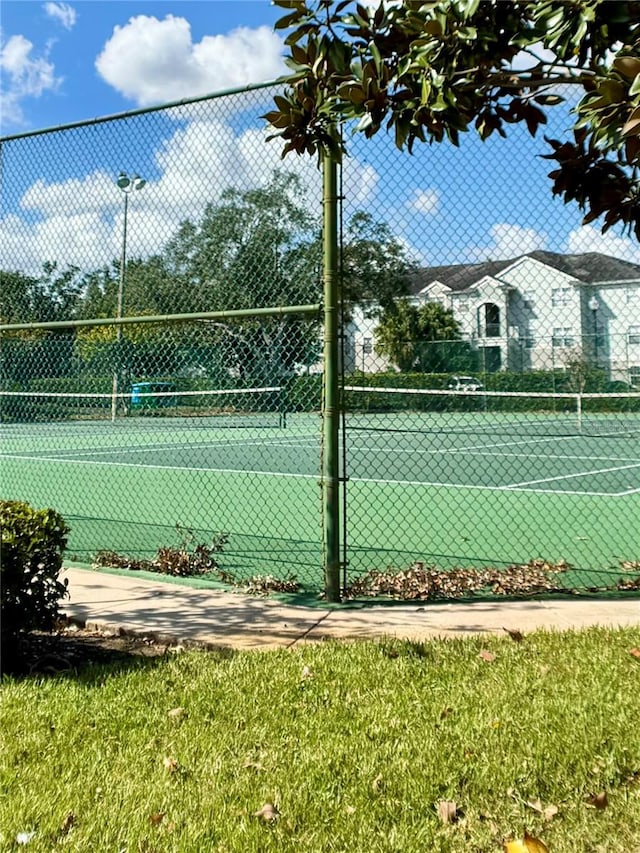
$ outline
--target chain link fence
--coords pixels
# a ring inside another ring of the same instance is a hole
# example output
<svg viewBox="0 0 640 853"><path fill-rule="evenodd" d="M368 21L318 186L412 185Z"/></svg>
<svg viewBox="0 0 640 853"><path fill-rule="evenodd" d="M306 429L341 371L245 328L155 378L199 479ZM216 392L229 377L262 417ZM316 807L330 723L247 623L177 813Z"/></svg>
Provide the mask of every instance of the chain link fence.
<svg viewBox="0 0 640 853"><path fill-rule="evenodd" d="M319 479L320 415L321 177L314 163L296 171L283 169L275 146L265 146L266 131L258 117L268 106L274 87L264 87L2 140L2 194L4 207L1 322L24 327L4 330L0 355L3 496L57 507L71 527L68 556L84 562L142 567L151 565L160 549L195 550L211 558L199 563L206 577L234 582L274 578L285 588L321 588L323 563ZM140 322L119 324L107 319L141 317Z"/></svg>
<svg viewBox="0 0 640 853"><path fill-rule="evenodd" d="M278 87L270 85L2 140L2 200L0 405L2 496L56 507L72 527L68 553L80 561L146 567L164 547L200 552L204 576L266 588L320 590L325 582L327 505L322 496L323 469L322 174L313 161L281 157L261 119ZM637 587L640 573L640 251L629 240L580 225L576 211L551 200L543 142L514 127L509 139L416 149L413 157L396 151L388 138L347 137L350 154L340 170L341 404L340 456L342 583L347 595L389 594L415 598ZM546 135L562 137L567 116L559 110Z"/></svg>
<svg viewBox="0 0 640 853"><path fill-rule="evenodd" d="M579 212L552 199L546 141L514 126L507 139L463 139L459 149L449 145L416 147L412 156L395 151L392 138L344 134L351 152L343 171L343 226L347 231L364 188L353 164L365 159L372 167L367 211L374 221L390 225L403 267L405 299L346 308L343 342L344 450L346 489L345 585L354 595L387 593L407 597L447 597L483 593L524 594L543 591L637 586L640 542L640 249L629 239L580 224ZM567 91L568 102L552 115L545 136L563 139L573 95Z"/></svg>

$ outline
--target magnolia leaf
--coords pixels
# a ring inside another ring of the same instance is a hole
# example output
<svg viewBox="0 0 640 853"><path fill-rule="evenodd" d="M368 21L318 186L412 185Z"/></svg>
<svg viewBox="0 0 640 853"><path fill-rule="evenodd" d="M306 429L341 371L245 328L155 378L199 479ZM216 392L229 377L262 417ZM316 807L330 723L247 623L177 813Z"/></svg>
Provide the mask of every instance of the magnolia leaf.
<svg viewBox="0 0 640 853"><path fill-rule="evenodd" d="M608 805L608 796L606 791L601 791L597 794L592 796L587 799L587 805L591 806L598 810L604 810Z"/></svg>
<svg viewBox="0 0 640 853"><path fill-rule="evenodd" d="M506 842L504 846L505 853L549 853L549 848L541 840L534 837L525 832L523 839L510 841Z"/></svg>
<svg viewBox="0 0 640 853"><path fill-rule="evenodd" d="M276 806L271 803L265 803L258 811L254 812L254 816L260 818L266 822L275 822L279 816L279 812Z"/></svg>
<svg viewBox="0 0 640 853"><path fill-rule="evenodd" d="M179 719L184 716L186 716L184 707L177 707L169 710L167 714L169 718L174 719Z"/></svg>
<svg viewBox="0 0 640 853"><path fill-rule="evenodd" d="M522 632L516 629L511 629L504 627L503 630L508 634L510 638L516 642L520 642L525 638Z"/></svg>
<svg viewBox="0 0 640 853"><path fill-rule="evenodd" d="M167 772L171 773L175 773L179 768L179 763L175 758L166 756L164 757L162 762L163 766Z"/></svg>
<svg viewBox="0 0 640 853"><path fill-rule="evenodd" d="M632 56L622 56L616 58L613 63L614 69L620 73L624 77L629 80L633 80L640 72L640 59Z"/></svg>
<svg viewBox="0 0 640 853"><path fill-rule="evenodd" d="M636 647L633 647L629 652L632 656L636 658L640 658L640 649Z"/></svg>
<svg viewBox="0 0 640 853"><path fill-rule="evenodd" d="M313 678L313 673L309 666L305 665L302 669L301 676L302 679L309 679Z"/></svg>
<svg viewBox="0 0 640 853"><path fill-rule="evenodd" d="M551 804L545 807L539 799L534 800L536 801L526 801L527 806L541 815L545 821L550 821L559 812L559 808L555 805Z"/></svg>
<svg viewBox="0 0 640 853"><path fill-rule="evenodd" d="M496 654L484 649L479 652L479 657L486 662L493 662L496 658Z"/></svg>
<svg viewBox="0 0 640 853"><path fill-rule="evenodd" d="M437 813L440 820L443 824L447 824L454 823L457 819L457 804L453 801L448 801L440 800L437 805Z"/></svg>
<svg viewBox="0 0 640 853"><path fill-rule="evenodd" d="M71 829L77 822L77 817L73 811L69 811L61 825L60 830L60 835L67 835Z"/></svg>
<svg viewBox="0 0 640 853"><path fill-rule="evenodd" d="M149 817L150 823L154 826L158 826L162 821L164 819L165 813L161 812L154 812Z"/></svg>

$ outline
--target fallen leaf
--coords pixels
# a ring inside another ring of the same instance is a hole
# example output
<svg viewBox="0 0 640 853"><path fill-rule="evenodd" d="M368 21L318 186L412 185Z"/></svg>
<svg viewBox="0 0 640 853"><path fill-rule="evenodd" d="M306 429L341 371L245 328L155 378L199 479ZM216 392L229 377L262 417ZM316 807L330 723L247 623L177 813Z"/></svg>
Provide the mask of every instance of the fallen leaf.
<svg viewBox="0 0 640 853"><path fill-rule="evenodd" d="M182 707L177 707L168 711L168 717L174 719L180 719L183 715L186 716L185 709Z"/></svg>
<svg viewBox="0 0 640 853"><path fill-rule="evenodd" d="M60 831L60 835L66 835L75 824L77 819L75 814L73 811L69 811L66 816L61 826Z"/></svg>
<svg viewBox="0 0 640 853"><path fill-rule="evenodd" d="M265 769L262 763L258 761L247 760L243 765L243 769L253 769L257 771L261 771Z"/></svg>
<svg viewBox="0 0 640 853"><path fill-rule="evenodd" d="M21 832L16 835L16 843L21 846L29 844L36 834L34 830L30 832Z"/></svg>
<svg viewBox="0 0 640 853"><path fill-rule="evenodd" d="M457 818L457 804L453 801L448 801L440 800L437 805L437 813L440 820L443 824L447 824L454 823Z"/></svg>
<svg viewBox="0 0 640 853"><path fill-rule="evenodd" d="M516 642L521 642L524 638L524 634L520 631L516 629L511 629L504 627L503 629L510 637L510 638Z"/></svg>
<svg viewBox="0 0 640 853"><path fill-rule="evenodd" d="M534 800L536 801L526 801L527 806L541 815L545 821L550 821L559 811L558 806L551 804L545 807L539 799Z"/></svg>
<svg viewBox="0 0 640 853"><path fill-rule="evenodd" d="M258 811L254 812L254 816L260 818L266 822L275 822L279 816L279 812L276 806L271 803L265 803Z"/></svg>
<svg viewBox="0 0 640 853"><path fill-rule="evenodd" d="M534 837L525 832L523 839L510 841L506 842L504 846L505 853L549 853L549 848L541 840Z"/></svg>
<svg viewBox="0 0 640 853"><path fill-rule="evenodd" d="M587 799L587 804L599 810L605 809L608 805L608 796L606 791L601 791L597 794L592 796Z"/></svg>
<svg viewBox="0 0 640 853"><path fill-rule="evenodd" d="M161 812L152 813L149 818L152 825L157 826L161 823L164 818L165 814Z"/></svg>
<svg viewBox="0 0 640 853"><path fill-rule="evenodd" d="M632 648L629 652L633 657L637 658L640 658L640 649L636 647Z"/></svg>
<svg viewBox="0 0 640 853"><path fill-rule="evenodd" d="M347 805L345 808L345 812L348 814L353 814L356 812L356 808L350 805Z"/></svg>
<svg viewBox="0 0 640 853"><path fill-rule="evenodd" d="M168 772L173 773L177 771L179 767L179 763L175 758L169 757L165 757L162 762L163 766Z"/></svg>
<svg viewBox="0 0 640 853"><path fill-rule="evenodd" d="M496 658L496 654L484 649L479 652L479 657L486 662L493 662Z"/></svg>
<svg viewBox="0 0 640 853"><path fill-rule="evenodd" d="M380 773L372 782L371 786L374 792L378 792L381 789L383 781L383 777Z"/></svg>
<svg viewBox="0 0 640 853"><path fill-rule="evenodd" d="M305 665L302 669L301 678L304 679L308 679L313 678L313 673L309 666Z"/></svg>
<svg viewBox="0 0 640 853"><path fill-rule="evenodd" d="M543 818L545 821L549 821L553 819L559 812L559 808L553 804L549 804L551 805L546 806L542 813Z"/></svg>

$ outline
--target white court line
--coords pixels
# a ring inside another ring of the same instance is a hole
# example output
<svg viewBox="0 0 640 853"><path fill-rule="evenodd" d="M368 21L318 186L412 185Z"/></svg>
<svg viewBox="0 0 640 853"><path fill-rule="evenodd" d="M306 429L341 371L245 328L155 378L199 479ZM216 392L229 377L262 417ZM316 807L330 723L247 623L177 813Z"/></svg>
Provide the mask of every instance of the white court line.
<svg viewBox="0 0 640 853"><path fill-rule="evenodd" d="M572 479L601 474L633 469L640 468L640 462L635 464L594 470L590 471L563 475L552 477L514 483L505 485L500 488L507 490L517 489L526 486L554 482L562 480Z"/></svg>
<svg viewBox="0 0 640 853"><path fill-rule="evenodd" d="M498 459L512 457L517 458L567 459L589 461L617 461L640 462L636 457L587 456L579 455L542 453L538 454L522 452L512 453L502 453L498 454L474 450L473 456L488 456ZM387 447L370 447L365 445L361 447L355 446L350 446L348 451L362 451L367 452L412 455L416 454L425 455L438 455L462 453L468 453L470 448L444 448L429 450L406 450Z"/></svg>
<svg viewBox="0 0 640 853"><path fill-rule="evenodd" d="M119 455L168 451L192 451L219 448L225 448L229 446L226 442L187 444L146 445L126 447L117 447L101 449L86 448L64 449L59 449L55 452L60 455L65 454L62 458L67 459L77 455L95 456L112 454ZM273 448L281 447L286 448L307 449L305 448L315 449L318 444L253 442L242 443L241 447L258 446ZM12 451L0 454L0 458L20 458L20 456Z"/></svg>
<svg viewBox="0 0 640 853"><path fill-rule="evenodd" d="M454 488L456 489L501 492L505 491L511 493L519 491L524 494L533 493L551 495L565 495L589 497L605 497L610 498L622 496L629 493L577 491L579 490L520 489L503 486L488 486L456 483L430 482L410 480L386 480L382 479L350 477L348 482L359 482L386 485L405 485Z"/></svg>
<svg viewBox="0 0 640 853"><path fill-rule="evenodd" d="M73 465L99 465L109 467L137 468L155 470L193 471L250 475L260 475L284 478L309 479L320 480L320 473L304 474L251 470L225 469L183 466L154 465L150 464L85 460L76 460L63 458L21 455L23 456L7 456L3 458L38 462L43 461ZM520 489L516 486L490 486L410 480L396 480L373 478L350 477L348 482L356 482L386 485L407 485L433 487L442 487L476 491L510 492L535 493L553 495L570 495L588 497L618 497L638 493L640 489L635 489L619 493L566 490Z"/></svg>
<svg viewBox="0 0 640 853"><path fill-rule="evenodd" d="M251 470L227 469L200 467L184 466L160 465L138 463L85 460L39 456L15 455L0 458L25 461L42 461L58 463L69 465L97 465L111 467L138 468L155 470L192 471L216 473L227 473L247 475L266 475L278 477L305 479L318 479L320 474L306 474Z"/></svg>

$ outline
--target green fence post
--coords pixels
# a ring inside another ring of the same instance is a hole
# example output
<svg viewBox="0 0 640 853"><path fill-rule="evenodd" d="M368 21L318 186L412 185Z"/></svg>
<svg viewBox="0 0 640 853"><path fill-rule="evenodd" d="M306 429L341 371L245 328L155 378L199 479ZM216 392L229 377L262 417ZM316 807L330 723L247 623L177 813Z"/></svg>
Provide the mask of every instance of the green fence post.
<svg viewBox="0 0 640 853"><path fill-rule="evenodd" d="M329 602L340 602L340 502L339 479L339 379L338 314L338 210L337 165L334 159L325 153L323 157L323 271L324 293L324 389L322 408L323 428L323 452L321 481L324 516L324 572L325 594Z"/></svg>

